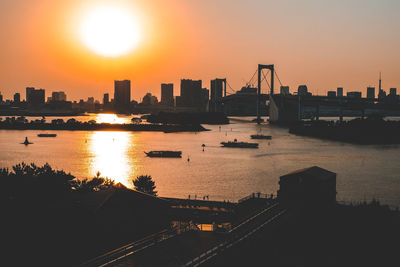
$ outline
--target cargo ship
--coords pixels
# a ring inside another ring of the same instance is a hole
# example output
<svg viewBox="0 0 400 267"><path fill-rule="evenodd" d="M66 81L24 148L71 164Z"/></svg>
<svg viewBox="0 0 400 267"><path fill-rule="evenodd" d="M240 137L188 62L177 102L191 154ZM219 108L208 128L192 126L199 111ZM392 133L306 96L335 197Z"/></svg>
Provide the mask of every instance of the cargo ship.
<svg viewBox="0 0 400 267"><path fill-rule="evenodd" d="M180 151L151 151L149 152L143 152L149 157L159 157L176 158L181 158L182 156L182 152Z"/></svg>
<svg viewBox="0 0 400 267"><path fill-rule="evenodd" d="M225 142L221 142L221 144L223 147L240 148L258 148L258 143L240 142L237 141L237 139L234 139L233 143L232 141Z"/></svg>

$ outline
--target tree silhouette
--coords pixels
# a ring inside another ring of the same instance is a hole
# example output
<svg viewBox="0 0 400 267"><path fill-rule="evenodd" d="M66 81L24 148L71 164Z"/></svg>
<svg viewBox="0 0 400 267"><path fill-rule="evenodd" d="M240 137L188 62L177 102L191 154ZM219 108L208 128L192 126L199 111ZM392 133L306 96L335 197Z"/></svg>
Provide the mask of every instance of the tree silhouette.
<svg viewBox="0 0 400 267"><path fill-rule="evenodd" d="M139 191L155 196L157 196L157 191L155 191L156 185L155 187L155 182L153 181L151 176L147 175L141 175L136 178L137 179L132 180L135 190Z"/></svg>

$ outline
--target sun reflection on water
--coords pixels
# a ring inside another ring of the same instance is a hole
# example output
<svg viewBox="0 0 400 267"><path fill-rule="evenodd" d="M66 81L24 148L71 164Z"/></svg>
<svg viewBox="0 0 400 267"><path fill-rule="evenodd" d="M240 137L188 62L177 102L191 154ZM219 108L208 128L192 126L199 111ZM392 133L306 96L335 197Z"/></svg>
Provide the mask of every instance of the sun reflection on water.
<svg viewBox="0 0 400 267"><path fill-rule="evenodd" d="M131 123L130 118L128 117L119 117L115 114L96 114L96 117L94 118L97 123L105 123L116 124Z"/></svg>
<svg viewBox="0 0 400 267"><path fill-rule="evenodd" d="M92 132L89 139L89 150L92 155L92 158L90 162L90 172L93 177L99 171L101 177L105 177L113 179L116 183L120 182L130 187L129 179L136 173L136 168L132 166L134 164L128 155L129 148L136 146L135 140L136 136L128 132L104 131L105 132L99 131L97 132Z"/></svg>

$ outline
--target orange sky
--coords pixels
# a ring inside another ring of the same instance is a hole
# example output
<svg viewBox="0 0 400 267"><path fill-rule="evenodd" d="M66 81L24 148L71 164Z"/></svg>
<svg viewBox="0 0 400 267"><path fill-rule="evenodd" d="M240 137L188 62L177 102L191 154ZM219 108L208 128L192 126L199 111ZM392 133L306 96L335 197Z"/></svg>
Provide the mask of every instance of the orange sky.
<svg viewBox="0 0 400 267"><path fill-rule="evenodd" d="M175 94L179 95L179 79L184 78L202 79L204 87L209 88L210 79L226 77L230 85L237 90L249 80L256 69L258 63L275 65L282 82L290 86L291 91L296 91L299 84L306 84L313 93L323 94L341 85L345 91L359 90L365 92L367 86L377 86L379 71L383 72L383 86L387 91L391 87L400 87L400 36L399 32L400 18L397 13L400 8L399 0L356 0L350 1L286 0L276 1L254 0L244 1L222 0L217 1L207 0L202 1L190 0L155 1L135 0L94 1L72 0L66 1L44 0L1 0L0 5L0 60L0 92L7 98L11 98L14 92L20 92L25 99L25 87L30 86L45 88L47 97L54 91L65 91L69 100L87 99L88 95L100 100L104 92L113 93L113 79L130 79L132 83L132 96L138 101L147 91L159 96L161 82L173 82ZM109 58L97 55L85 47L77 36L78 27L83 11L95 7L100 2L109 2L131 9L140 22L143 37L138 47L126 55L116 58Z"/></svg>

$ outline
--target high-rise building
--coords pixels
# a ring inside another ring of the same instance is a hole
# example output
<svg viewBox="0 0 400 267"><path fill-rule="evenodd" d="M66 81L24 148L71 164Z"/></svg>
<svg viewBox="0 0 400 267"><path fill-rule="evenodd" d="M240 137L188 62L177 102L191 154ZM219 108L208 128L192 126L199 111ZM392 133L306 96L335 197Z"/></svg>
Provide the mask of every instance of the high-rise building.
<svg viewBox="0 0 400 267"><path fill-rule="evenodd" d="M107 93L105 93L103 97L103 104L105 105L109 104L110 100L109 102L109 94Z"/></svg>
<svg viewBox="0 0 400 267"><path fill-rule="evenodd" d="M14 99L14 103L20 103L20 93L15 93L13 99Z"/></svg>
<svg viewBox="0 0 400 267"><path fill-rule="evenodd" d="M353 91L351 92L347 92L347 97L352 98L362 98L362 93L357 91Z"/></svg>
<svg viewBox="0 0 400 267"><path fill-rule="evenodd" d="M128 110L130 106L131 92L131 81L129 80L124 80L120 81L116 80L114 82L114 108L118 111L126 111Z"/></svg>
<svg viewBox="0 0 400 267"><path fill-rule="evenodd" d="M337 90L337 97L343 97L343 88L342 87L338 87Z"/></svg>
<svg viewBox="0 0 400 267"><path fill-rule="evenodd" d="M367 98L370 99L375 99L375 87L367 87Z"/></svg>
<svg viewBox="0 0 400 267"><path fill-rule="evenodd" d="M60 102L61 101L66 101L66 94L62 91L58 92L52 92L52 95L51 100L54 101Z"/></svg>
<svg viewBox="0 0 400 267"><path fill-rule="evenodd" d="M226 79L217 79L219 78L210 81L210 90L211 94L210 95L210 105L209 110L215 112L219 112L223 110L222 101L222 99L226 92Z"/></svg>
<svg viewBox="0 0 400 267"><path fill-rule="evenodd" d="M202 81L200 80L182 79L181 82L181 93L182 103L184 107L194 107L198 106L200 101L201 95L202 85Z"/></svg>
<svg viewBox="0 0 400 267"><path fill-rule="evenodd" d="M172 83L167 83L169 84L164 83L162 84L161 85L161 103L165 105L172 106L174 105L173 85Z"/></svg>
<svg viewBox="0 0 400 267"><path fill-rule="evenodd" d="M36 89L29 87L27 89L26 87L27 93L27 100L28 104L32 106L36 106L43 105L45 102L45 90L43 89Z"/></svg>
<svg viewBox="0 0 400 267"><path fill-rule="evenodd" d="M281 86L280 89L280 94L283 95L288 95L290 94L289 90L289 86Z"/></svg>
<svg viewBox="0 0 400 267"><path fill-rule="evenodd" d="M0 103L3 102L3 96L0 92Z"/></svg>
<svg viewBox="0 0 400 267"><path fill-rule="evenodd" d="M35 88L33 87L26 87L26 102L29 103L30 103L30 98L31 92L35 90Z"/></svg>
<svg viewBox="0 0 400 267"><path fill-rule="evenodd" d="M396 96L397 94L397 88L390 88L390 95L392 96Z"/></svg>

